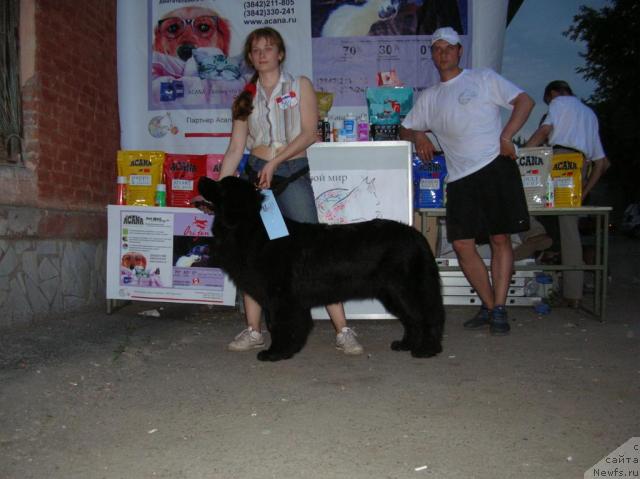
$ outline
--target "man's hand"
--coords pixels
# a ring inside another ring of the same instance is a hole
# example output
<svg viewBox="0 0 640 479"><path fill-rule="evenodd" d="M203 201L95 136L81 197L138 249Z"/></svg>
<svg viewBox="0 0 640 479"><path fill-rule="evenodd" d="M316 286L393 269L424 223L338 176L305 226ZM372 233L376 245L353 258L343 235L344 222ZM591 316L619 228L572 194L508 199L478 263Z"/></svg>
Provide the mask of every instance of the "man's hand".
<svg viewBox="0 0 640 479"><path fill-rule="evenodd" d="M415 136L415 148L416 152L423 162L430 162L433 158L436 150L435 147L425 134L417 133Z"/></svg>
<svg viewBox="0 0 640 479"><path fill-rule="evenodd" d="M513 159L517 159L517 155L516 148L513 142L505 138L500 138L500 153L501 155L509 157Z"/></svg>

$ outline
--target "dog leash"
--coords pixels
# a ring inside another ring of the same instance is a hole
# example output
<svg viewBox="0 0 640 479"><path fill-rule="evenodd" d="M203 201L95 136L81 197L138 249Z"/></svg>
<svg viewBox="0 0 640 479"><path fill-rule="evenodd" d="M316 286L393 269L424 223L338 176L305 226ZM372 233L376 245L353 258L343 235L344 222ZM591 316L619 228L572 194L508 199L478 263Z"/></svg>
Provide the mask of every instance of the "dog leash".
<svg viewBox="0 0 640 479"><path fill-rule="evenodd" d="M271 189L276 196L280 195L286 188L289 184L308 173L310 171L309 166L306 166L287 177L278 175L274 175L272 180ZM247 163L245 166L245 173L253 183L257 179L258 173Z"/></svg>

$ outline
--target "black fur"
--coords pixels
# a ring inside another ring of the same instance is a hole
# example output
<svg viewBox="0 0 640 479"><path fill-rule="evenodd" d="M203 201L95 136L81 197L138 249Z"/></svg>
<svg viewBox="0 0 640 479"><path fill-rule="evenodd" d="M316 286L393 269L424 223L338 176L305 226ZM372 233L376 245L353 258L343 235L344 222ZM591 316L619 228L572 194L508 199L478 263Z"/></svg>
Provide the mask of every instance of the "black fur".
<svg viewBox="0 0 640 479"><path fill-rule="evenodd" d="M392 350L409 350L414 357L430 357L440 353L445 314L442 301L438 269L431 251L424 237L412 227L394 221L381 219L346 225L307 224L286 220L290 235L276 240L269 240L259 215L262 199L262 193L248 182L235 177L227 177L217 182L203 176L198 183L200 193L209 203L215 214L213 229L220 265L240 289L250 295L264 308L266 321L272 340L269 349L258 352L258 359L268 361L287 360L302 349L313 326L310 311L311 307L355 299L376 298L404 325L403 339L391 343Z"/></svg>

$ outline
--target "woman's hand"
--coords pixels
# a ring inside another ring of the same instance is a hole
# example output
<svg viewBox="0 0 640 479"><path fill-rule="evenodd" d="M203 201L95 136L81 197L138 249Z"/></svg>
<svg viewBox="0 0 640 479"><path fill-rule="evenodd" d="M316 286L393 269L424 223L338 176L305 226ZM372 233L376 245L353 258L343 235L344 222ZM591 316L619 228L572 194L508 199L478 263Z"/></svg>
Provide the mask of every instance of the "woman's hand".
<svg viewBox="0 0 640 479"><path fill-rule="evenodd" d="M271 182L273 178L274 173L277 166L274 161L268 161L265 165L260 172L258 176L258 181L256 186L262 189L269 189L271 186Z"/></svg>

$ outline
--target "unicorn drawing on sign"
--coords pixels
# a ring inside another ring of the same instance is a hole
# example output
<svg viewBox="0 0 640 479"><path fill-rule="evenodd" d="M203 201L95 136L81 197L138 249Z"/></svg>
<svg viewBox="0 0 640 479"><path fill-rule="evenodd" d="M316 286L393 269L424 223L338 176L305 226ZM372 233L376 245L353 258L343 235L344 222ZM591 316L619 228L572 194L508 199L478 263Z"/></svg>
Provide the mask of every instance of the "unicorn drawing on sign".
<svg viewBox="0 0 640 479"><path fill-rule="evenodd" d="M375 182L375 178L364 177L358 185L352 188L333 188L320 193L316 198L316 205L318 212L319 221L323 223L334 224L343 224L360 222L377 218L382 218L382 212L380 208L380 202L376 193Z"/></svg>

